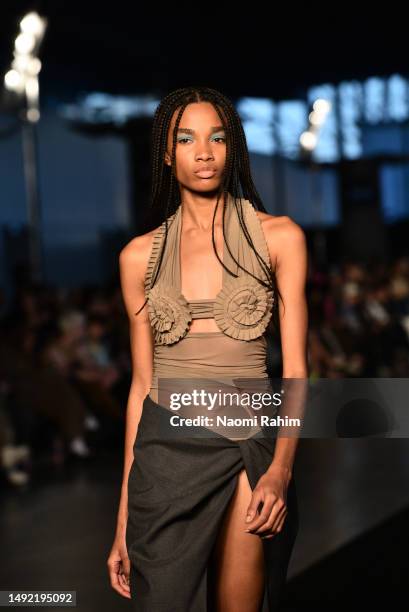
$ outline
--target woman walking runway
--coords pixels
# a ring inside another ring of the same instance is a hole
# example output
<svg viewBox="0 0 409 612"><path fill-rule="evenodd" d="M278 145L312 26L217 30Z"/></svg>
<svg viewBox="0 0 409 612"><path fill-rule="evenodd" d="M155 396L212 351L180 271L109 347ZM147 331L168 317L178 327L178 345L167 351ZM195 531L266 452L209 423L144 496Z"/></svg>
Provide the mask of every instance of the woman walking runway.
<svg viewBox="0 0 409 612"><path fill-rule="evenodd" d="M230 388L247 388L245 381L267 381L266 361L267 335L278 313L283 359L283 378L306 378L305 342L307 319L304 291L306 268L306 252L303 232L290 218L267 215L251 179L247 147L240 120L231 102L219 92L208 88L188 88L174 91L161 101L154 116L152 151L152 209L164 212L162 224L151 232L134 238L120 253L122 291L130 323L133 376L128 402L124 470L115 539L107 562L113 588L132 601L132 609L139 612L268 612L278 609L298 528L298 511L293 469L297 440L269 434L256 422L228 434L200 425L179 430L169 426L173 412L164 400L190 380L221 381Z"/></svg>

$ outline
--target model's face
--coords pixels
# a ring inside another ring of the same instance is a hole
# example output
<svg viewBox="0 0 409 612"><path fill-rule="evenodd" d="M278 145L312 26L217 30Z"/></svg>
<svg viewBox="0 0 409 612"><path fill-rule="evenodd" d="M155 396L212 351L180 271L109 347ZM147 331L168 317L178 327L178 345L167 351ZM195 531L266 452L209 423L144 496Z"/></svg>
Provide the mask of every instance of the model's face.
<svg viewBox="0 0 409 612"><path fill-rule="evenodd" d="M218 189L223 175L226 158L226 134L218 114L210 102L190 103L185 109L180 120L176 141L176 176L180 186L193 191L207 192ZM165 163L171 166L171 157L174 127L179 110L177 108L173 115L168 135Z"/></svg>

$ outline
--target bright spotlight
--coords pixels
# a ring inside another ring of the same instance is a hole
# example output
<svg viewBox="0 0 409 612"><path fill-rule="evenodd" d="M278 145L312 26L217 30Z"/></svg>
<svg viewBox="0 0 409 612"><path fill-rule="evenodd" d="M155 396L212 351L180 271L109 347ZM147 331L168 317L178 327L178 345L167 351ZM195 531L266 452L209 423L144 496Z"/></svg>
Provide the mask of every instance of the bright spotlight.
<svg viewBox="0 0 409 612"><path fill-rule="evenodd" d="M45 28L45 24L43 19L35 12L29 12L20 22L20 28L22 32L32 35L36 37L40 37L43 33Z"/></svg>
<svg viewBox="0 0 409 612"><path fill-rule="evenodd" d="M321 113L316 111L312 111L309 116L309 120L312 125L316 126L320 126L324 123L325 119L325 115Z"/></svg>
<svg viewBox="0 0 409 612"><path fill-rule="evenodd" d="M36 57L30 57L27 66L27 72L34 76L39 74L41 70L42 65L40 59Z"/></svg>
<svg viewBox="0 0 409 612"><path fill-rule="evenodd" d="M16 69L11 69L5 74L4 79L5 86L8 90L13 91L18 91L22 85L23 81L20 73Z"/></svg>
<svg viewBox="0 0 409 612"><path fill-rule="evenodd" d="M306 131L301 134L300 139L300 143L303 148L309 150L313 150L317 143L317 135L309 131Z"/></svg>
<svg viewBox="0 0 409 612"><path fill-rule="evenodd" d="M320 98L319 98L314 102L313 106L313 110L321 114L327 114L331 109L331 104L328 100Z"/></svg>
<svg viewBox="0 0 409 612"><path fill-rule="evenodd" d="M41 17L35 12L30 12L23 17L20 22L20 30L14 42L13 58L10 68L4 76L4 87L18 95L11 102L19 104L19 117L21 117L24 170L26 184L28 225L30 238L28 243L30 271L33 279L42 281L43 271L41 236L41 225L39 221L41 217L39 193L38 189L37 150L35 132L35 124L40 120L39 99L39 75L42 65L38 55L39 49L48 23L46 18Z"/></svg>
<svg viewBox="0 0 409 612"><path fill-rule="evenodd" d="M38 55L39 49L48 23L46 18L42 17L35 12L30 12L23 17L20 22L20 31L15 40L14 47L14 57L11 64L11 68L4 77L4 81L5 87L21 96L25 95L27 103L26 116L29 122L34 122L38 121L39 115L39 85L38 76L41 70L42 65ZM32 108L36 112L27 112Z"/></svg>
<svg viewBox="0 0 409 612"><path fill-rule="evenodd" d="M31 53L34 49L36 43L35 38L32 34L26 33L22 33L17 36L15 43L15 48L18 53L25 55Z"/></svg>

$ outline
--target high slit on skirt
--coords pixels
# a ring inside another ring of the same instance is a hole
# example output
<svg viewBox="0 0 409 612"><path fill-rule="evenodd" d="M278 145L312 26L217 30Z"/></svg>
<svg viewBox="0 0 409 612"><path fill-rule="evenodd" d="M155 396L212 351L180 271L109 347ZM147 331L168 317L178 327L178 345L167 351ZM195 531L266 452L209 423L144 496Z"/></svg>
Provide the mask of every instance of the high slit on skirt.
<svg viewBox="0 0 409 612"><path fill-rule="evenodd" d="M263 436L234 441L218 434L208 437L163 437L163 419L169 420L169 410L154 402L147 394L144 400L142 413L134 446L134 460L129 474L128 487L128 517L126 535L126 544L131 565L130 580L132 609L136 612L212 612L208 603L208 563L223 519L236 488L239 473L244 467L252 490L271 463L274 452L275 438ZM298 509L294 477L291 478L287 493L287 514L282 530L272 538L263 540L265 578L264 597L260 612L277 612L285 584L288 566L298 529Z"/></svg>

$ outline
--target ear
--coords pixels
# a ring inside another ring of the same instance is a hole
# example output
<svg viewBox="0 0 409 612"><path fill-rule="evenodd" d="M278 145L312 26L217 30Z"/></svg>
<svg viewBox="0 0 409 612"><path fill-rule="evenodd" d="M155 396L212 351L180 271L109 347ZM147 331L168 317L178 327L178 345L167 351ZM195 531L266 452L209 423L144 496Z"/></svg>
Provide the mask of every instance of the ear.
<svg viewBox="0 0 409 612"><path fill-rule="evenodd" d="M171 159L167 151L165 152L165 156L164 160L165 164L169 165L170 167L171 163Z"/></svg>

